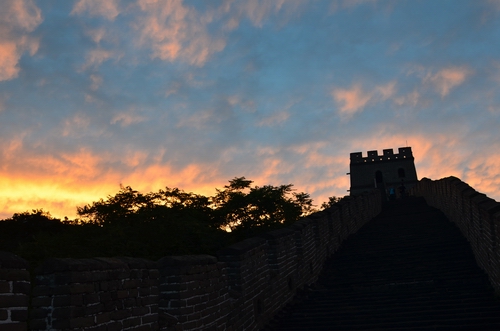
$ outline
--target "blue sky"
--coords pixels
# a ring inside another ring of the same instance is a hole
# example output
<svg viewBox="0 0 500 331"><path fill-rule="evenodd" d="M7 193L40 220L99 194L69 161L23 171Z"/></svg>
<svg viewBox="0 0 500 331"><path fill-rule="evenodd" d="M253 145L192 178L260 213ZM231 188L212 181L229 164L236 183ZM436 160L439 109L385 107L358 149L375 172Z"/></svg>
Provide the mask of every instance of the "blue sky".
<svg viewBox="0 0 500 331"><path fill-rule="evenodd" d="M209 195L236 176L244 176L260 185L293 183L297 190L309 192L318 206L330 196L348 195L349 153L412 146L419 178L436 179L454 175L495 199L500 200L500 137L497 130L500 119L500 1L282 0L205 0L4 0L0 14L0 219L16 213L40 207L58 217L75 217L75 208L117 192L121 183L145 192L169 186Z"/></svg>

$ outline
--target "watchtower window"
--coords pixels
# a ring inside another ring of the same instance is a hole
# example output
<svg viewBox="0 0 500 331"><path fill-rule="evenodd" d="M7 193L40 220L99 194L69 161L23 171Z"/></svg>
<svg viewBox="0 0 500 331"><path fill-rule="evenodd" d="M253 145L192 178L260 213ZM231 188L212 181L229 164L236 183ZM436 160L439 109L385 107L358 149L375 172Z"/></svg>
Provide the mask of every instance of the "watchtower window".
<svg viewBox="0 0 500 331"><path fill-rule="evenodd" d="M404 178L405 176L405 170L403 168L399 168L398 171L398 177L400 178Z"/></svg>
<svg viewBox="0 0 500 331"><path fill-rule="evenodd" d="M383 183L383 176L381 171L377 171L375 174L375 177L376 183Z"/></svg>

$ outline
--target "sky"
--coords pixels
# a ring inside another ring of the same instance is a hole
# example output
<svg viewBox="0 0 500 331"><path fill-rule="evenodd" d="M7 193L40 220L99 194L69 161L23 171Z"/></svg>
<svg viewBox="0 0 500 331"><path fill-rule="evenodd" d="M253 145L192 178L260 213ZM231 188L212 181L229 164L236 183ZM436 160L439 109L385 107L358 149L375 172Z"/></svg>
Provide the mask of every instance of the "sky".
<svg viewBox="0 0 500 331"><path fill-rule="evenodd" d="M2 0L0 15L0 220L31 209L42 209L57 217L76 218L76 208L116 193L123 184L145 193L168 187L211 196L235 177L245 176L257 185L293 184L297 191L309 193L318 207L331 196L347 196L349 187L349 154L400 147L412 146L418 178L459 177L477 190L500 201L500 1L422 0L53 0Z"/></svg>

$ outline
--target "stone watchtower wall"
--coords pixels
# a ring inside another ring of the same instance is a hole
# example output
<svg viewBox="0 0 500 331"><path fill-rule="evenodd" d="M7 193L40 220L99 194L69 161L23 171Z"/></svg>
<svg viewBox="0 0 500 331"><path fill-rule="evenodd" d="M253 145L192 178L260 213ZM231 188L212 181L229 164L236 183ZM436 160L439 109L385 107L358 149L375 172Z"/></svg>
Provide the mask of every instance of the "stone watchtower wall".
<svg viewBox="0 0 500 331"><path fill-rule="evenodd" d="M305 288L316 281L326 259L337 250L343 241L381 211L381 195L377 190L366 194L346 198L331 208L311 215L286 228L242 241L219 252L216 257L206 255L165 257L157 261L129 258L55 259L48 259L30 275L28 262L10 253L0 252L0 331L45 330L94 330L98 331L133 330L257 330L263 327L277 311L288 303Z"/></svg>
<svg viewBox="0 0 500 331"><path fill-rule="evenodd" d="M488 275L490 282L498 294L500 294L500 203L475 190L467 184L455 177L449 177L435 181L425 178L420 181L410 192L414 195L424 197L428 204L439 209L447 216L449 220L455 223L469 242L478 264Z"/></svg>
<svg viewBox="0 0 500 331"><path fill-rule="evenodd" d="M372 190L377 188L384 192L392 188L397 191L404 181L405 188L412 188L418 181L411 147L402 147L398 149L399 153L395 154L392 149L384 149L382 155L378 155L378 151L368 151L367 157L363 157L361 152L350 153L350 179L351 181L350 194L355 195Z"/></svg>

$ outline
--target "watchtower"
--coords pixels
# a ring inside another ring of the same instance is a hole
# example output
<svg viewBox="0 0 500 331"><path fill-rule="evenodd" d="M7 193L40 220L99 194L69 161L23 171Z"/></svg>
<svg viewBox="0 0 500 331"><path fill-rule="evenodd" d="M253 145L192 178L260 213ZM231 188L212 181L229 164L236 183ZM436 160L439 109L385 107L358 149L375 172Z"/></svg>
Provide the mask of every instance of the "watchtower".
<svg viewBox="0 0 500 331"><path fill-rule="evenodd" d="M380 189L384 194L392 188L397 192L399 187L403 186L407 189L413 187L418 181L411 147L399 147L399 154L394 154L393 149L383 149L383 155L378 155L378 151L368 151L368 157L363 157L361 152L350 153L350 178L351 184L350 191L350 195L357 195L367 191L370 191L376 188Z"/></svg>

